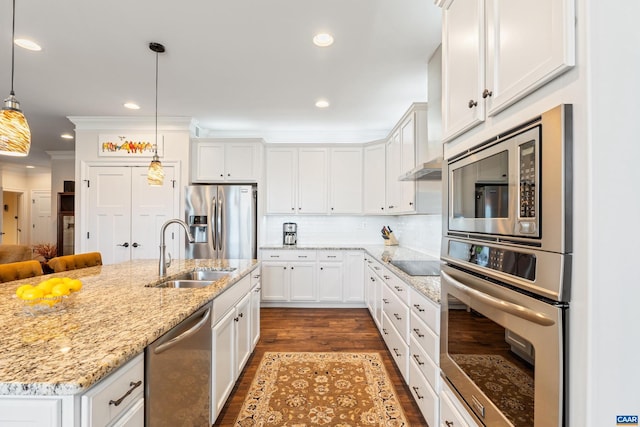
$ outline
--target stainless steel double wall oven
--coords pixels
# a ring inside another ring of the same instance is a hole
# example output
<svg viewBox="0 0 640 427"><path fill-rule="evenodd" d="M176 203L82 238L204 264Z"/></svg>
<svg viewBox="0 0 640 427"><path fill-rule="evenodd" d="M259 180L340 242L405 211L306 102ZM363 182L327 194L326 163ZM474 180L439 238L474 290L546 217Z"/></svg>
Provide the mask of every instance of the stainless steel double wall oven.
<svg viewBox="0 0 640 427"><path fill-rule="evenodd" d="M530 426L541 427L569 425L566 419L567 373L567 323L570 297L572 234L572 105L561 105L519 126L448 159L443 179L447 193L445 223L441 257L444 262L441 273L442 299L441 367L446 380L459 395L478 422L487 426Z"/></svg>

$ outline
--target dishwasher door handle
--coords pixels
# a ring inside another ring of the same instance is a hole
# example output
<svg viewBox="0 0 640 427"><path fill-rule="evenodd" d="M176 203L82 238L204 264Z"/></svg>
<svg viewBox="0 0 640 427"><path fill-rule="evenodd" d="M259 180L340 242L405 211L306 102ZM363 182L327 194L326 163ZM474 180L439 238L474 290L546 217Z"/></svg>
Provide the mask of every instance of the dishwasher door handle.
<svg viewBox="0 0 640 427"><path fill-rule="evenodd" d="M153 350L155 354L159 354L167 350L176 345L181 341L188 338L193 335L201 329L208 320L210 316L211 308L207 308L201 319L191 328L177 336L164 343L160 344Z"/></svg>

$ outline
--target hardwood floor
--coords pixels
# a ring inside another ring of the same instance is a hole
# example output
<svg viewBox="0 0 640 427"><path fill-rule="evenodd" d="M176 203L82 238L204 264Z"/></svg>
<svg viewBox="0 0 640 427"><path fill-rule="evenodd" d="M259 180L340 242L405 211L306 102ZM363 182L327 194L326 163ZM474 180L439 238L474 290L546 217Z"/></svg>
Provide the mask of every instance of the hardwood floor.
<svg viewBox="0 0 640 427"><path fill-rule="evenodd" d="M261 308L261 337L252 356L235 386L232 393L217 420L215 426L233 426L260 362L265 351L302 351L317 352L348 351L378 351L384 360L385 367L393 383L407 420L410 426L428 426L396 367L367 309L307 309L285 308Z"/></svg>

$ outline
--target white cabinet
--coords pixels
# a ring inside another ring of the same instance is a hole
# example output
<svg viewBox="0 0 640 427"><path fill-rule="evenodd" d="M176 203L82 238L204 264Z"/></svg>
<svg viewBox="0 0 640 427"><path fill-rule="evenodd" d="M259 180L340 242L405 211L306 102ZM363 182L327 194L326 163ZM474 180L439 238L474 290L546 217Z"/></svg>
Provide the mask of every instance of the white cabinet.
<svg viewBox="0 0 640 427"><path fill-rule="evenodd" d="M398 179L401 173L400 169L401 163L401 146L400 133L397 129L389 139L386 144L386 213L391 214L396 214L401 211L402 195L402 184Z"/></svg>
<svg viewBox="0 0 640 427"><path fill-rule="evenodd" d="M478 427L479 425L474 421L469 413L463 407L464 404L460 402L454 393L444 381L440 393L440 427Z"/></svg>
<svg viewBox="0 0 640 427"><path fill-rule="evenodd" d="M141 423L134 422L140 419L140 407L144 408L144 354L140 354L113 373L89 389L81 398L81 427L96 427L110 425L115 422L120 425L139 426L144 426L144 418Z"/></svg>
<svg viewBox="0 0 640 427"><path fill-rule="evenodd" d="M261 251L262 267L262 298L263 306L308 306L337 307L344 306L361 307L365 305L363 254L362 250L306 250L270 249Z"/></svg>
<svg viewBox="0 0 640 427"><path fill-rule="evenodd" d="M363 210L363 149L360 147L347 147L343 148L330 148L330 183L329 212L332 214L360 214Z"/></svg>
<svg viewBox="0 0 640 427"><path fill-rule="evenodd" d="M86 234L82 233L82 252L97 251L101 253L103 264L111 264L134 259L158 258L159 230L166 220L176 217L179 204L179 186L178 175L173 166L164 165L165 178L163 186L149 186L147 182L147 167L101 166L89 167L88 178L82 193L87 196ZM167 233L168 252L175 258L180 256L179 234Z"/></svg>
<svg viewBox="0 0 640 427"><path fill-rule="evenodd" d="M386 144L372 144L364 147L364 181L363 185L364 213L380 215L385 213L386 209L385 199L386 189L386 168L385 164L386 158L385 152Z"/></svg>
<svg viewBox="0 0 640 427"><path fill-rule="evenodd" d="M31 396L25 397L16 396L4 398L0 401L0 425L4 426L27 427L60 427L64 426L62 418L63 409L62 400L58 398L35 398Z"/></svg>
<svg viewBox="0 0 640 427"><path fill-rule="evenodd" d="M232 390L254 347L253 345L252 328L256 327L252 318L252 289L251 276L246 276L238 282L214 299L212 306L212 356L211 419L213 423L219 414ZM260 270L254 270L251 275Z"/></svg>
<svg viewBox="0 0 640 427"><path fill-rule="evenodd" d="M486 116L493 116L564 72L575 64L575 23L574 2L570 0L455 0L447 3L443 12L443 34L442 38L443 66L443 99L447 100L443 105L443 139L447 142L485 120Z"/></svg>
<svg viewBox="0 0 640 427"><path fill-rule="evenodd" d="M256 182L260 175L260 151L262 140L258 139L242 140L224 140L201 139L192 141L191 176L192 182L196 183L219 182Z"/></svg>
<svg viewBox="0 0 640 427"><path fill-rule="evenodd" d="M309 250L296 251L288 250L270 250L262 252L262 302L311 302L317 300L316 268L316 252Z"/></svg>
<svg viewBox="0 0 640 427"><path fill-rule="evenodd" d="M327 214L328 196L328 160L329 154L327 148L274 148L267 148L266 178L267 194L267 214Z"/></svg>
<svg viewBox="0 0 640 427"><path fill-rule="evenodd" d="M261 294L261 274L260 269L256 269L252 274L251 279L251 334L252 349L255 349L260 337L260 316Z"/></svg>

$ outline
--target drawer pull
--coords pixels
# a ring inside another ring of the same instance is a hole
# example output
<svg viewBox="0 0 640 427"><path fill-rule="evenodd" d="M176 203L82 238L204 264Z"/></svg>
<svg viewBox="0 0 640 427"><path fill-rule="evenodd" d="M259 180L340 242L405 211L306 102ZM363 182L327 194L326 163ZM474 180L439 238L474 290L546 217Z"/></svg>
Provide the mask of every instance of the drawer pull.
<svg viewBox="0 0 640 427"><path fill-rule="evenodd" d="M337 256L333 255L328 255L327 258L337 258Z"/></svg>
<svg viewBox="0 0 640 427"><path fill-rule="evenodd" d="M258 286L254 291L254 292L259 293L261 290L260 286L259 288Z"/></svg>
<svg viewBox="0 0 640 427"><path fill-rule="evenodd" d="M259 279L260 277L260 275L258 274L256 275L254 275L253 278L255 279Z"/></svg>
<svg viewBox="0 0 640 427"><path fill-rule="evenodd" d="M372 282L376 282L375 281L374 277L371 277L370 275L370 279Z"/></svg>
<svg viewBox="0 0 640 427"><path fill-rule="evenodd" d="M308 258L308 256L305 256L299 255L298 258Z"/></svg>
<svg viewBox="0 0 640 427"><path fill-rule="evenodd" d="M142 380L140 380L136 382L130 382L130 388L123 396L116 400L111 400L109 401L109 405L119 406L127 396L128 396L138 387L142 385Z"/></svg>
<svg viewBox="0 0 640 427"><path fill-rule="evenodd" d="M280 258L280 255L271 255L268 257L273 258Z"/></svg>
<svg viewBox="0 0 640 427"><path fill-rule="evenodd" d="M422 307L418 304L414 304L414 306L419 312L423 312L426 310L422 308L420 308Z"/></svg>
<svg viewBox="0 0 640 427"><path fill-rule="evenodd" d="M394 286L394 288L395 288L397 292L402 292L403 290L403 288L399 286Z"/></svg>
<svg viewBox="0 0 640 427"><path fill-rule="evenodd" d="M418 399L423 399L424 397L425 396L421 396L418 391L420 389L417 387L413 386L412 389L413 389L415 394Z"/></svg>
<svg viewBox="0 0 640 427"><path fill-rule="evenodd" d="M445 423L447 427L454 427L454 422L452 421L445 420Z"/></svg>
<svg viewBox="0 0 640 427"><path fill-rule="evenodd" d="M421 334L419 329L418 328L414 328L413 330L419 338L425 337L424 336L424 334Z"/></svg>
<svg viewBox="0 0 640 427"><path fill-rule="evenodd" d="M385 280L389 280L392 278L388 277L390 276L384 275L383 276Z"/></svg>
<svg viewBox="0 0 640 427"><path fill-rule="evenodd" d="M400 314L395 313L393 314L396 319L398 320L402 320L402 318L398 315Z"/></svg>
<svg viewBox="0 0 640 427"><path fill-rule="evenodd" d="M396 357L401 357L402 355L403 354L399 353L397 348L393 348L394 354L395 352Z"/></svg>
<svg viewBox="0 0 640 427"><path fill-rule="evenodd" d="M379 271L380 269L380 267L376 266L373 267L374 269Z"/></svg>
<svg viewBox="0 0 640 427"><path fill-rule="evenodd" d="M389 301L388 300L383 298L382 300L384 303L385 304L389 304Z"/></svg>
<svg viewBox="0 0 640 427"><path fill-rule="evenodd" d="M384 327L382 330L384 335L388 335L388 333L386 329Z"/></svg>
<svg viewBox="0 0 640 427"><path fill-rule="evenodd" d="M416 361L418 364L419 365L424 365L424 362L421 362L419 358L419 355L415 354L413 356Z"/></svg>

